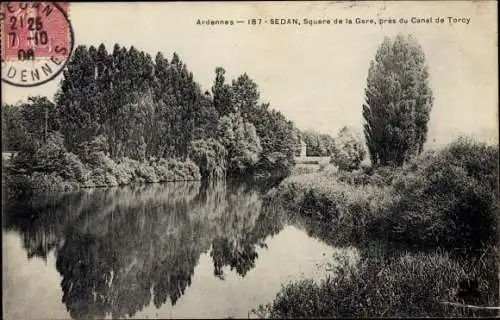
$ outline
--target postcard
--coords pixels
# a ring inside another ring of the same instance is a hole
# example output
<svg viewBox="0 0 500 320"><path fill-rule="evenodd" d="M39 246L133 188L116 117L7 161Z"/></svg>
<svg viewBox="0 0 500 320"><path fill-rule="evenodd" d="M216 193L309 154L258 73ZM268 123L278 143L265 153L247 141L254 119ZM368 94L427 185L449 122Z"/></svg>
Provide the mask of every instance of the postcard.
<svg viewBox="0 0 500 320"><path fill-rule="evenodd" d="M2 259L3 318L8 319L327 318L493 317L499 315L499 165L497 1L414 1L236 2L2 2L0 8L2 76Z"/></svg>

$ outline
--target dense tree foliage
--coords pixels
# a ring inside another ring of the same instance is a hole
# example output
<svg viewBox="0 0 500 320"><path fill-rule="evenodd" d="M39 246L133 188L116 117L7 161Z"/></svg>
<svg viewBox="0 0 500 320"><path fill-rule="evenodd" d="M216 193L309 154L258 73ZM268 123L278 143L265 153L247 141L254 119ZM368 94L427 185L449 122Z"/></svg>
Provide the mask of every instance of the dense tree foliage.
<svg viewBox="0 0 500 320"><path fill-rule="evenodd" d="M238 119L240 114L243 122L238 120L241 125L245 124L248 128L250 136L249 140L256 140L251 132L255 130L259 143L253 142L249 144L241 141L245 146L239 151L247 157L246 165L255 165L262 170L276 169L282 171L282 166L286 167L285 173L294 164L294 155L299 145L298 141L298 131L293 123L287 119L281 112L271 109L269 103L259 103L260 95L257 84L245 73L232 82L231 86L224 84L224 78L225 70L220 67L216 69L216 78L212 91L214 95L214 104L222 117L220 120L227 123L228 119L223 117L231 114L230 119ZM255 161L255 152L261 153L257 163ZM248 126L247 123L252 125L254 129ZM271 163L276 164L271 167L269 167Z"/></svg>
<svg viewBox="0 0 500 320"><path fill-rule="evenodd" d="M428 85L428 73L424 54L421 47L414 38L410 36L406 37L400 34L393 39L385 38L378 50L368 72L367 85L365 92L366 102L363 106L363 116L365 120L365 136L373 165L401 165L414 156L421 153L427 137L427 125L433 102L432 92Z"/></svg>
<svg viewBox="0 0 500 320"><path fill-rule="evenodd" d="M306 130L301 133L302 140L306 144L306 148L307 156L330 156L334 153L335 149L335 142L334 138L327 134L322 134L316 131L310 130Z"/></svg>
<svg viewBox="0 0 500 320"><path fill-rule="evenodd" d="M246 73L227 84L223 67L216 67L212 92L203 91L185 64L175 52L169 61L159 51L154 58L132 46L128 49L116 44L110 52L102 43L99 47L79 45L69 61L53 103L46 98L31 98L29 102L18 106L4 106L4 137L10 149L22 151L25 140L39 139L42 143L49 132L58 131L63 135L65 151L76 154L82 161L88 161L93 153L101 152L112 159L127 158L143 162L153 158L174 158L182 160L191 157L206 167L201 170L209 177L220 176L221 172L228 174L248 174L271 154L279 153L277 159L285 159L282 164L293 165L293 153L297 143L295 126L282 115L259 101L260 95L257 85ZM46 113L50 115L46 127ZM215 159L205 159L211 155Z"/></svg>
<svg viewBox="0 0 500 320"><path fill-rule="evenodd" d="M232 113L221 118L217 132L219 139L228 152L228 168L231 173L239 174L243 174L247 168L251 168L258 162L260 154L262 150L259 139L256 133L255 127L251 123L244 121L244 120L239 113Z"/></svg>
<svg viewBox="0 0 500 320"><path fill-rule="evenodd" d="M221 178L226 176L227 164L226 166L227 156L227 151L225 147L215 139L211 138L206 140L201 139L192 141L189 148L189 157L196 163L200 170L201 175L206 178L213 179Z"/></svg>
<svg viewBox="0 0 500 320"><path fill-rule="evenodd" d="M2 106L2 122L3 150L10 151L19 151L23 149L38 146L47 141L49 134L59 129L59 123L55 109L55 105L45 97L37 96L35 97L29 97L27 102L24 102L17 105L12 105L6 104Z"/></svg>
<svg viewBox="0 0 500 320"><path fill-rule="evenodd" d="M205 110L212 107L201 92L199 85L194 82L193 76L175 52L170 62L158 53L154 63L151 56L132 47L128 50L116 44L112 54L107 54L105 48L102 44L98 50L92 47L79 46L69 63L56 98L62 125L61 129L65 137L69 150L75 148L80 144L94 140L98 135L103 135L107 142L107 150L102 150L114 157L125 156L140 160L150 156L167 157L175 157L185 155L188 143L196 132L195 127L203 129L207 126L204 120L216 120L215 110ZM205 117L199 116L202 109Z"/></svg>

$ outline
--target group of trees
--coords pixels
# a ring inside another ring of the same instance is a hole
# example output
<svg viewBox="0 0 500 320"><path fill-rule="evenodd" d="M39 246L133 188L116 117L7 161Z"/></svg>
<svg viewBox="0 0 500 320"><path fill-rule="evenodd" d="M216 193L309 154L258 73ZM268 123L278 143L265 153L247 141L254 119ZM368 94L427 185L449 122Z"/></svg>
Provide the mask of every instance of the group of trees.
<svg viewBox="0 0 500 320"><path fill-rule="evenodd" d="M59 130L59 124L56 118L48 115L53 115L56 111L54 103L53 103L45 97L36 96L38 97L30 97L24 102L18 105L12 105L6 104L2 106L2 140L3 150L12 151L19 151L26 147L27 143L39 145L47 141L49 133Z"/></svg>
<svg viewBox="0 0 500 320"><path fill-rule="evenodd" d="M3 105L4 149L13 150L33 149L46 142L49 135L58 131L63 135L66 149L84 158L90 152L103 151L112 158L128 157L137 160L144 160L152 157L165 158L192 158L206 168L199 168L207 176L220 176L230 174L241 174L258 169L266 170L279 165L286 171L293 163L293 157L300 153L300 138L307 145L307 156L322 156L343 157L344 167L356 168L364 156L364 150L338 150L339 146L348 147L353 143L337 142L331 136L311 131L299 132L291 121L278 111L271 109L269 103L261 103L257 84L245 73L227 84L224 69L217 66L211 92L204 92L176 53L168 61L160 51L155 58L133 47L127 49L116 44L110 54L102 43L98 48L82 46L76 48L67 66L54 103L44 97L33 97L17 106ZM393 39L385 38L369 68L363 108L364 134L372 165L401 165L422 151L427 135L427 124L433 101L432 92L428 84L428 73L424 54L420 46L412 36L406 37L400 34ZM342 130L339 134L350 140L353 136Z"/></svg>
<svg viewBox="0 0 500 320"><path fill-rule="evenodd" d="M339 169L349 171L354 170L359 168L366 155L365 147L361 138L356 131L351 128L344 126L338 132L335 138L327 134L322 134L316 131L308 130L301 132L300 136L306 147L306 155L309 156L330 157L330 162L337 166Z"/></svg>
<svg viewBox="0 0 500 320"><path fill-rule="evenodd" d="M226 174L239 174L246 173L262 165L270 157L283 159L289 167L293 162L293 155L297 142L297 131L293 123L266 104L260 103L257 84L245 73L227 85L225 78L225 69L217 67L212 90L204 92L176 53L168 61L160 51L154 59L148 54L131 47L127 49L116 44L110 54L102 43L98 48L80 45L76 48L63 74L63 78L53 103L44 97L31 98L28 102L14 106L4 106L4 139L9 150L25 150L27 144L38 144L56 131L62 134L67 150L76 154L84 160L89 153L102 151L113 159L125 157L141 161L152 158L174 158L183 159L189 156L214 164L213 168L200 169L204 172L222 172ZM206 161L209 154L216 154L215 160Z"/></svg>
<svg viewBox="0 0 500 320"><path fill-rule="evenodd" d="M306 156L320 156L322 157L327 156L332 156L335 150L335 141L333 137L327 134L323 134L316 131L310 130L306 130L301 133L301 137L306 146Z"/></svg>

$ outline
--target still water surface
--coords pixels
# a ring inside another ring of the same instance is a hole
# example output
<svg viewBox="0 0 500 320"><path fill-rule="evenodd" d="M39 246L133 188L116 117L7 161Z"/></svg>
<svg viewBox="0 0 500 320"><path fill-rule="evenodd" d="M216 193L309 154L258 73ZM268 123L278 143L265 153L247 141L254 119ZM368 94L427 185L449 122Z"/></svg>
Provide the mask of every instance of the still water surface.
<svg viewBox="0 0 500 320"><path fill-rule="evenodd" d="M245 184L219 184L207 186L192 182L160 184L106 189L84 190L76 193L39 196L8 203L4 208L3 249L3 297L4 317L8 319L118 318L248 317L250 309L273 300L282 284L303 278L319 279L324 276L326 267L340 249L330 246L311 236L295 223L291 223L285 213L264 208L262 200L263 189Z"/></svg>

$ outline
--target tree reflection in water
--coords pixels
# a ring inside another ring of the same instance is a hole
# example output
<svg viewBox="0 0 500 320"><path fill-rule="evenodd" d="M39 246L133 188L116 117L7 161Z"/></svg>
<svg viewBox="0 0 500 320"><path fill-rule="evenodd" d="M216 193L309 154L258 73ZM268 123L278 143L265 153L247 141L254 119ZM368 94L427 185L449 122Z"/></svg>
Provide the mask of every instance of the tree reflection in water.
<svg viewBox="0 0 500 320"><path fill-rule="evenodd" d="M56 267L62 278L61 285L63 293L62 300L73 318L101 318L110 315L114 318L130 316L152 303L158 308L169 300L174 306L191 284L194 271L201 255L210 251L216 277L224 279L223 267L227 266L243 277L255 266L258 257L257 246L265 247L264 240L270 235L274 235L283 228L283 218L262 208L261 192L255 188L244 184L222 184L202 185L190 182L107 189L84 190L74 194L54 195L11 201L6 210L5 228L20 232L28 256L46 257L49 251L54 250L56 257Z"/></svg>

